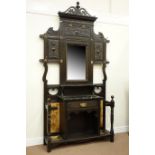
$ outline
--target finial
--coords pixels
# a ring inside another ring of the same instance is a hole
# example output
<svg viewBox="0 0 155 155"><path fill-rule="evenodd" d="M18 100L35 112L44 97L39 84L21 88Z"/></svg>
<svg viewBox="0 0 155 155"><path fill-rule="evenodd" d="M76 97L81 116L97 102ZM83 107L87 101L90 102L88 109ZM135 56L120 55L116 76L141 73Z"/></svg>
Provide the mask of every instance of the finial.
<svg viewBox="0 0 155 155"><path fill-rule="evenodd" d="M114 98L113 94L111 97L112 101Z"/></svg>
<svg viewBox="0 0 155 155"><path fill-rule="evenodd" d="M114 107L115 105L114 96L112 94L111 99L111 107Z"/></svg>
<svg viewBox="0 0 155 155"><path fill-rule="evenodd" d="M80 8L79 4L81 3L77 2L76 4L77 4L76 8L79 9Z"/></svg>

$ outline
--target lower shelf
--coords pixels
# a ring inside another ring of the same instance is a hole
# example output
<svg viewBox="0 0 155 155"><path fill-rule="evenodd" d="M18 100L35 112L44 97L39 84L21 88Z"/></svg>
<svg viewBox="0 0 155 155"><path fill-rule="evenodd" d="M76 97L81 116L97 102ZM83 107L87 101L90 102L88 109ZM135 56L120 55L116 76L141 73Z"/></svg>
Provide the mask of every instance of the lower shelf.
<svg viewBox="0 0 155 155"><path fill-rule="evenodd" d="M106 139L106 138L110 139L111 135L112 136L109 131L105 130L107 131L102 132L101 130L100 135L93 136L87 137L73 138L73 139L71 138L67 139L63 139L62 137L58 135L59 136L52 136L48 138L47 149L48 152L50 152L50 150L56 146L57 146L61 144L70 144L79 143L91 141L95 140L99 140ZM47 139L46 140L47 142Z"/></svg>

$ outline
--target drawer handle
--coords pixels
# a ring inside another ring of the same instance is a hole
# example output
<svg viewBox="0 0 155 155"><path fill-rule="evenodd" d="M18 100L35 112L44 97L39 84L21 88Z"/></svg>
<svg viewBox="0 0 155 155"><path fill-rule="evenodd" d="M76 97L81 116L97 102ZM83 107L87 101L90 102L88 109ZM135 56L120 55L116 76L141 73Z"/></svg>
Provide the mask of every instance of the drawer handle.
<svg viewBox="0 0 155 155"><path fill-rule="evenodd" d="M80 107L83 107L81 108L86 107L87 107L87 103L80 103Z"/></svg>

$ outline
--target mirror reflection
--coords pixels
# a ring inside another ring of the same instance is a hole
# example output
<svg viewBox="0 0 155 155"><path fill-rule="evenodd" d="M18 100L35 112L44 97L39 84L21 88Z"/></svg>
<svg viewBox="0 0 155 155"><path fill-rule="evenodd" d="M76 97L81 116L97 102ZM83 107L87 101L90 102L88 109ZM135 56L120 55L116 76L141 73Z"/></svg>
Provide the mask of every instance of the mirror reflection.
<svg viewBox="0 0 155 155"><path fill-rule="evenodd" d="M86 80L86 55L85 46L73 45L68 45L67 48L67 80Z"/></svg>

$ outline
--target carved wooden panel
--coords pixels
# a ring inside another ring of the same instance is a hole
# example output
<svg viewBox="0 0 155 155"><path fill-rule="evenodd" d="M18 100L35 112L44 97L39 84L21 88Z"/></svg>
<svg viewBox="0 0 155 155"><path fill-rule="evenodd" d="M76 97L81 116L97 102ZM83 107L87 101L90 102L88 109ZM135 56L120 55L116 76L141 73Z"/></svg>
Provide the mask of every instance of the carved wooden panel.
<svg viewBox="0 0 155 155"><path fill-rule="evenodd" d="M57 40L48 40L48 58L52 58L57 59L59 58L59 41Z"/></svg>
<svg viewBox="0 0 155 155"><path fill-rule="evenodd" d="M77 36L86 37L90 37L90 25L83 24L77 23L65 23L64 26L63 34L69 36Z"/></svg>
<svg viewBox="0 0 155 155"><path fill-rule="evenodd" d="M95 53L94 57L95 61L103 60L103 44L100 42L96 42L95 45Z"/></svg>
<svg viewBox="0 0 155 155"><path fill-rule="evenodd" d="M76 22L70 21L72 22L68 21L70 22L64 22L63 25L65 27L71 27L85 29L90 29L91 27L91 25L87 23L83 22Z"/></svg>

